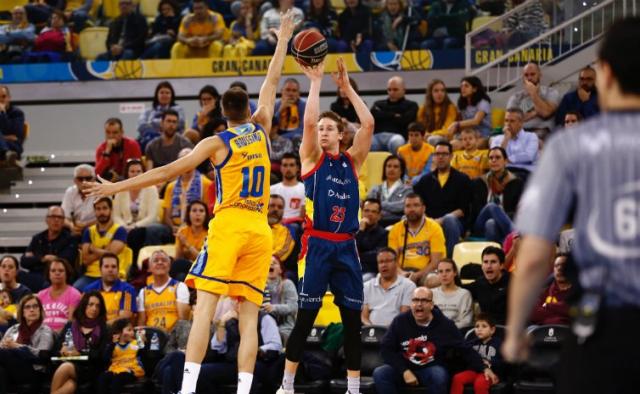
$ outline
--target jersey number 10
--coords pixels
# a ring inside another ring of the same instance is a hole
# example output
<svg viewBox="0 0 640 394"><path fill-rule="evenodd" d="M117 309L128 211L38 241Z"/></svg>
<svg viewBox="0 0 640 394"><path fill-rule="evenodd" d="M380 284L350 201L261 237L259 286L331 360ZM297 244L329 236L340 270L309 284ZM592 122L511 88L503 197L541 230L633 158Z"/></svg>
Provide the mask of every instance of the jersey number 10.
<svg viewBox="0 0 640 394"><path fill-rule="evenodd" d="M254 166L252 173L249 167L243 167L241 171L242 171L243 179L242 189L240 193L240 197L244 198L251 197L262 197L264 190L265 166Z"/></svg>

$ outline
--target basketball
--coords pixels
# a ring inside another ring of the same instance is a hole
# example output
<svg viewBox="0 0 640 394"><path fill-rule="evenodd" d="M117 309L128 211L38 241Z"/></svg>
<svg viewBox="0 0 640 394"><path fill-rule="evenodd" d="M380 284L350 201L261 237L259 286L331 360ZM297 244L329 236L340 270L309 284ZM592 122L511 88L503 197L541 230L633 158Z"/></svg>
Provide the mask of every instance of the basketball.
<svg viewBox="0 0 640 394"><path fill-rule="evenodd" d="M328 45L324 36L316 30L312 29L308 29L300 32L294 37L291 49L292 54L297 62L301 65L307 67L314 66L322 62L328 52Z"/></svg>

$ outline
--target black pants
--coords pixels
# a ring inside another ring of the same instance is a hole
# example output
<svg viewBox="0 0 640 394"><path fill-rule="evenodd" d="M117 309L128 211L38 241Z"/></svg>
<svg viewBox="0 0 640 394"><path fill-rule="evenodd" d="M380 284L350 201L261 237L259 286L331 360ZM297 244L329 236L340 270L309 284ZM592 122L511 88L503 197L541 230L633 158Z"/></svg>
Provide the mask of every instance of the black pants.
<svg viewBox="0 0 640 394"><path fill-rule="evenodd" d="M31 356L28 349L0 349L0 394L4 394L7 392L9 384L23 384L31 382L36 382L41 378L33 368L33 363L26 359Z"/></svg>
<svg viewBox="0 0 640 394"><path fill-rule="evenodd" d="M120 394L123 390L124 386L128 384L136 381L136 376L132 373L122 373L116 374L109 372L104 372L99 376L98 387L98 394Z"/></svg>

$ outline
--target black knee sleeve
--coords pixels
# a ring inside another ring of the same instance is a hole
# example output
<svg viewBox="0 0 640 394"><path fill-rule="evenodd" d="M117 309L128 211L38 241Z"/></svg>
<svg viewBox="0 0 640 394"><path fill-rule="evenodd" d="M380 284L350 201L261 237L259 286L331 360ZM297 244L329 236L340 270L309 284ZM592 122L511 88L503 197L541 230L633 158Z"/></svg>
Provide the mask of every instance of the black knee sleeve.
<svg viewBox="0 0 640 394"><path fill-rule="evenodd" d="M348 370L360 371L361 359L361 312L358 310L354 310L341 306L339 307L343 325L344 325L344 348L346 359L346 365Z"/></svg>
<svg viewBox="0 0 640 394"><path fill-rule="evenodd" d="M310 332L319 310L298 309L295 325L288 339L286 346L286 359L293 362L299 362L301 359L306 339Z"/></svg>

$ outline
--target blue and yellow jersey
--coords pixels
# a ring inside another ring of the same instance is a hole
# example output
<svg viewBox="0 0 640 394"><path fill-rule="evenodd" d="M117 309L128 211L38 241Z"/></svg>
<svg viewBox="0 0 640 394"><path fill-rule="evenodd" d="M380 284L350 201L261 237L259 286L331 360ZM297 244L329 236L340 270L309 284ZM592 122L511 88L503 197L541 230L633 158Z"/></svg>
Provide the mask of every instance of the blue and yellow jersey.
<svg viewBox="0 0 640 394"><path fill-rule="evenodd" d="M117 279L116 281L108 292L103 288L101 279L98 279L84 288L83 292L88 292L93 290L100 291L100 292L104 299L107 312L107 320L110 321L118 318L120 310L130 311L136 314L137 310L135 291L134 287L127 283Z"/></svg>
<svg viewBox="0 0 640 394"><path fill-rule="evenodd" d="M110 365L108 371L115 374L131 372L137 378L143 377L145 373L138 355L139 346L135 340L133 340L124 345L117 343L114 344L114 348L112 353Z"/></svg>
<svg viewBox="0 0 640 394"><path fill-rule="evenodd" d="M159 293L153 288L153 284L147 285L144 289L144 309L146 316L146 320L145 325L160 328L170 333L178 319L177 298L177 288L180 282L171 278L169 284Z"/></svg>
<svg viewBox="0 0 640 394"><path fill-rule="evenodd" d="M270 172L269 143L267 135L260 125L252 123L248 123L229 128L218 135L230 150L223 163L215 167L216 172L217 200L214 213L216 214L227 208L238 208L246 211L258 213L266 217L270 191Z"/></svg>

